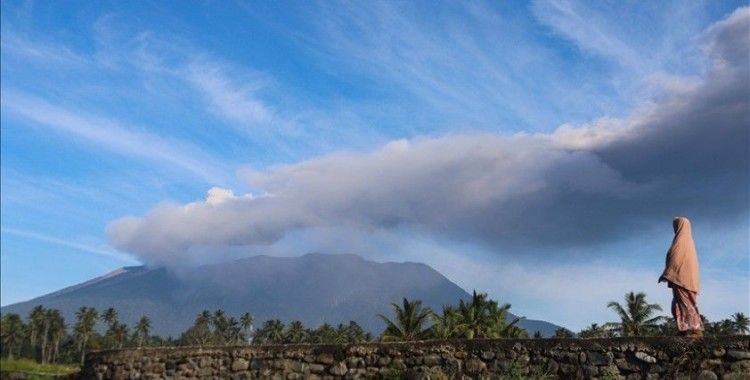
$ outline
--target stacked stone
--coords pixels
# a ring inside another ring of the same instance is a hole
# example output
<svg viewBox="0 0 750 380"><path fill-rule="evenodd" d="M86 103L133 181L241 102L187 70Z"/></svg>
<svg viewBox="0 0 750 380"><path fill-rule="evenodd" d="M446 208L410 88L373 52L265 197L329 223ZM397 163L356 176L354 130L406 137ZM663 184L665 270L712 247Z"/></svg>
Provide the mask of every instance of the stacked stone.
<svg viewBox="0 0 750 380"><path fill-rule="evenodd" d="M217 378L240 379L358 379L363 378L458 379L532 378L597 379L658 379L662 378L709 379L750 379L750 336L695 339L678 338L555 339L442 341L399 343L377 343L347 346L327 345L301 345L201 348L165 348L103 351L90 354L82 372L83 378L104 379L200 379Z"/></svg>

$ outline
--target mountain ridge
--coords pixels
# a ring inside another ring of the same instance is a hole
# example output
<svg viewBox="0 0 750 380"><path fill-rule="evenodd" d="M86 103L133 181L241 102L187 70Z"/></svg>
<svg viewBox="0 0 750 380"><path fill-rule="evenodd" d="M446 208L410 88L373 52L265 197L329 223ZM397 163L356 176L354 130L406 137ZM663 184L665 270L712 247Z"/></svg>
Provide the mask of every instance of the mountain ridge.
<svg viewBox="0 0 750 380"><path fill-rule="evenodd" d="M176 336L189 327L198 313L205 309L213 310L221 308L231 316L249 312L255 316L257 325L268 319L278 318L286 322L297 319L313 328L325 322L332 324L345 323L353 319L373 334L380 334L384 323L375 317L377 313L389 314L391 302L400 302L403 297L422 300L424 304L439 312L443 305L458 303L459 299L468 299L471 295L427 264L412 262L374 262L353 254L334 254L311 253L302 256L278 257L262 255L238 259L227 263L217 263L171 270L161 267L134 266L123 267L94 278L27 301L5 306L0 310L3 314L13 312L26 316L31 308L37 305L60 309L68 322L72 324L76 310L82 306L91 306L101 310L108 307L116 307L122 321L132 326L143 314L151 317L154 334ZM531 332L540 331L547 337L559 326L543 321L523 319L519 324Z"/></svg>

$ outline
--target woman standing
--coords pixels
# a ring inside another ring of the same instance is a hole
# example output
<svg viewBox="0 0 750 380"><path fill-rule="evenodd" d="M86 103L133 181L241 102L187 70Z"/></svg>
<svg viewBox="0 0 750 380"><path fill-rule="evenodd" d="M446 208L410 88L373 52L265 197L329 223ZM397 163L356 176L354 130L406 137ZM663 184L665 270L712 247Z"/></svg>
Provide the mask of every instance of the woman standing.
<svg viewBox="0 0 750 380"><path fill-rule="evenodd" d="M674 237L666 257L666 266L658 282L666 281L673 292L672 313L676 322L677 328L681 335L693 336L698 337L703 336L703 325L697 305L697 297L699 289L699 269L697 253L692 235L690 220L684 217L678 217L673 220Z"/></svg>

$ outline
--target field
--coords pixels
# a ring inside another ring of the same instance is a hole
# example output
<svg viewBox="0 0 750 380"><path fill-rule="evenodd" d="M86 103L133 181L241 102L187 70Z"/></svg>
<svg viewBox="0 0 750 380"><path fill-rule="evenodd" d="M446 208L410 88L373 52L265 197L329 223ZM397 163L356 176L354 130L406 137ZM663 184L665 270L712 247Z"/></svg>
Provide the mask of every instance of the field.
<svg viewBox="0 0 750 380"><path fill-rule="evenodd" d="M22 372L29 375L26 379L45 379L66 378L80 370L79 366L71 364L40 364L32 360L24 359L15 359L11 360L5 359L0 359L0 377L4 379L9 372Z"/></svg>

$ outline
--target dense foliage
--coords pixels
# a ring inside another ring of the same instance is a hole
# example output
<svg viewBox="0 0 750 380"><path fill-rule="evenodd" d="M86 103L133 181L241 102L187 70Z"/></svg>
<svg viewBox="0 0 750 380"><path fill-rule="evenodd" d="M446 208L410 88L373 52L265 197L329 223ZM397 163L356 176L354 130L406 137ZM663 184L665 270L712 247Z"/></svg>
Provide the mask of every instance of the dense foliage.
<svg viewBox="0 0 750 380"><path fill-rule="evenodd" d="M649 304L646 300L646 294L642 292L630 292L625 294L623 304L614 301L608 302L607 307L613 310L620 320L612 322L608 322L601 325L595 323L579 332L578 337L583 338L602 338L620 336L626 337L631 336L673 336L678 335L677 327L674 319L670 317L655 315L663 309L657 304ZM730 318L711 323L702 315L705 335L711 336L740 335L750 333L750 320L743 313L739 312L734 314Z"/></svg>
<svg viewBox="0 0 750 380"><path fill-rule="evenodd" d="M132 347L188 345L193 346L267 344L348 344L372 341L404 341L434 339L517 338L530 336L527 331L517 326L519 317L509 321L510 304L501 304L476 290L468 300L460 300L458 305L445 305L440 313L422 305L422 301L405 299L399 304L392 304L391 316L379 315L386 327L379 337L374 337L353 321L335 326L325 323L315 328L308 328L300 321L293 321L287 324L277 319L265 321L256 329L254 317L248 312L237 317L228 315L222 310L205 310L197 315L193 324L176 339L151 335L151 320L143 315L133 327L119 321L117 309L109 308L101 311L88 307L81 307L77 312L75 321L69 326L59 311L38 306L32 309L25 319L16 314L5 314L0 320L1 355L9 359L27 358L43 364L83 362L87 351L99 349ZM630 292L625 295L623 304L612 301L606 306L615 312L620 321L591 325L577 333L578 338L602 338L618 336L677 335L674 319L656 314L662 310L659 305L647 303L645 293ZM704 319L705 335L722 335L745 334L750 333L750 320L742 313L736 313L730 318L715 322ZM562 328L555 331L555 337L575 337L571 331ZM533 338L543 338L540 332L534 332Z"/></svg>

